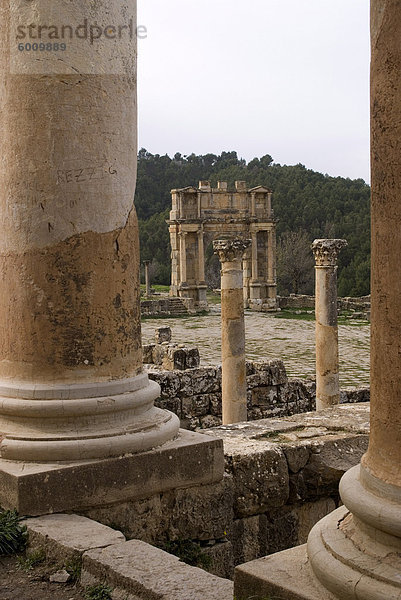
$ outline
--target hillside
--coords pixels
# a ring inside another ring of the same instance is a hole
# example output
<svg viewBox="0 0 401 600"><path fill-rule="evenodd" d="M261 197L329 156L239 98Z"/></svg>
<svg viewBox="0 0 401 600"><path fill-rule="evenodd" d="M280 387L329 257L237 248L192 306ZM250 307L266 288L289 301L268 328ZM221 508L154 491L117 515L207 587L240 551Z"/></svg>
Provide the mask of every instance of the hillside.
<svg viewBox="0 0 401 600"><path fill-rule="evenodd" d="M248 163L238 157L236 152L224 152L220 155L209 154L202 156L176 154L172 159L168 156L153 155L143 149L138 154L138 174L136 196L136 205L140 224L141 258L153 260L154 282L169 284L170 254L168 230L164 220L168 217L171 202L170 189L196 184L201 180L210 180L215 187L217 180L227 181L232 188L235 180L245 180L250 188L262 184L273 189L273 205L275 216L279 219L278 230L279 261L278 275L279 293L297 292L310 294L313 284L313 271L310 263L305 265L306 277L301 278L297 291L285 267L289 260L302 261L298 266L302 269L310 242L319 237L339 237L347 239L349 246L339 257L339 295L344 296L368 295L370 288L370 187L361 179L353 180L340 177L331 177L311 170L300 164L293 166L276 164L270 155L254 159Z"/></svg>

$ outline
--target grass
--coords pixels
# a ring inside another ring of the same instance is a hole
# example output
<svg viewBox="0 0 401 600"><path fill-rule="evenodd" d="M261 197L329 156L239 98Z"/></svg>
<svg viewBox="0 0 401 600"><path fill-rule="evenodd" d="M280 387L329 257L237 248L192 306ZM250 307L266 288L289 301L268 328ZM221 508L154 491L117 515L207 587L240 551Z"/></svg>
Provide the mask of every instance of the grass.
<svg viewBox="0 0 401 600"><path fill-rule="evenodd" d="M44 549L40 548L24 556L19 556L17 559L18 567L24 571L28 571L32 570L39 565L46 561L46 554Z"/></svg>
<svg viewBox="0 0 401 600"><path fill-rule="evenodd" d="M175 541L168 541L160 547L165 551L176 556L181 560L187 564L207 570L211 566L212 560L210 556L204 552L199 544L190 540L179 540Z"/></svg>
<svg viewBox="0 0 401 600"><path fill-rule="evenodd" d="M85 589L85 600L112 600L112 589L104 584L96 584L98 585L88 586Z"/></svg>
<svg viewBox="0 0 401 600"><path fill-rule="evenodd" d="M26 526L21 525L21 519L16 510L4 510L0 508L0 555L8 555L20 552L25 549L27 538Z"/></svg>

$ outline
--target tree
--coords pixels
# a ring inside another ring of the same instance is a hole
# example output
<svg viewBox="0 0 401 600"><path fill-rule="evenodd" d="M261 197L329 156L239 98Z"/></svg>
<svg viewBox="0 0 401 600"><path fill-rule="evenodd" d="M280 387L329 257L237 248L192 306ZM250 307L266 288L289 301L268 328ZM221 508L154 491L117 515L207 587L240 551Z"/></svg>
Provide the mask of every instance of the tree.
<svg viewBox="0 0 401 600"><path fill-rule="evenodd" d="M291 293L298 294L302 293L309 294L313 293L314 270L314 260L311 248L311 240L308 233L302 229L297 231L287 231L281 237L277 249L277 269L279 293L283 295L287 295Z"/></svg>

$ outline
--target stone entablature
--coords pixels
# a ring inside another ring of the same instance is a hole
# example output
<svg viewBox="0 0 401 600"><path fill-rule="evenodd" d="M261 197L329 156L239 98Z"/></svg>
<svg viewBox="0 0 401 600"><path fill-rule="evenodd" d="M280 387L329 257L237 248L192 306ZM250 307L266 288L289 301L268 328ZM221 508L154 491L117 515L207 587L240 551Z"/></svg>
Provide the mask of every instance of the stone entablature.
<svg viewBox="0 0 401 600"><path fill-rule="evenodd" d="M251 239L252 243L243 261L243 281L245 305L256 310L274 310L276 306L276 221L272 208L272 191L262 185L248 190L245 182L237 180L235 191L229 190L226 182L218 182L217 188L212 188L209 181L201 181L198 188L190 187L172 190L172 208L168 222L170 235L172 268L171 295L194 299L196 308L207 308L205 272L205 250L214 239L225 237Z"/></svg>

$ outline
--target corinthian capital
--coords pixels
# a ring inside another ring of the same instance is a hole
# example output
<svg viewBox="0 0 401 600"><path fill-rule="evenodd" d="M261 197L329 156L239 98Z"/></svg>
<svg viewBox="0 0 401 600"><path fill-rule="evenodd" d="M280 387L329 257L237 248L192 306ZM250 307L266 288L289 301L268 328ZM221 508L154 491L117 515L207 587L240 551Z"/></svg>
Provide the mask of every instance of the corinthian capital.
<svg viewBox="0 0 401 600"><path fill-rule="evenodd" d="M235 238L233 239L218 239L213 242L214 253L218 255L221 263L228 262L232 262L236 260L242 260L245 250L251 245L251 240L248 240L240 238Z"/></svg>
<svg viewBox="0 0 401 600"><path fill-rule="evenodd" d="M342 248L346 247L348 244L346 240L342 239L317 239L313 242L311 247L315 257L316 266L336 266L338 256Z"/></svg>

